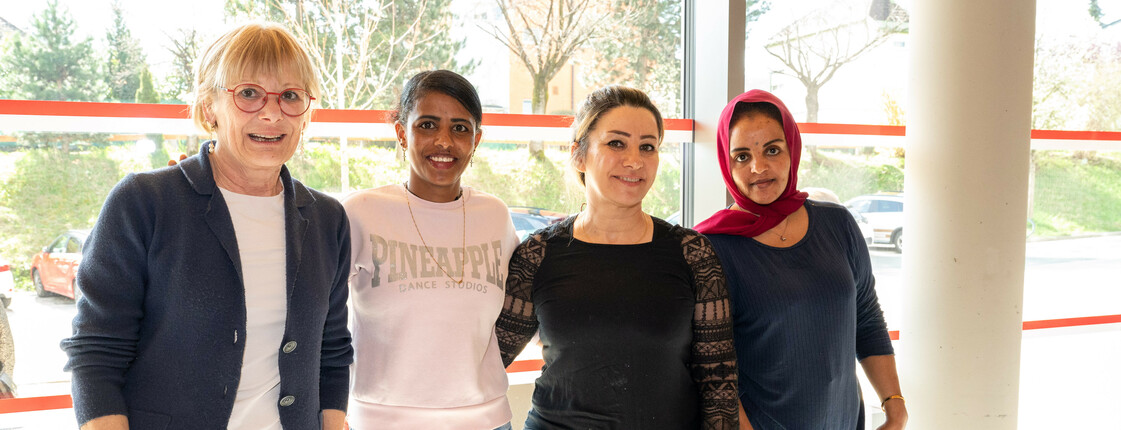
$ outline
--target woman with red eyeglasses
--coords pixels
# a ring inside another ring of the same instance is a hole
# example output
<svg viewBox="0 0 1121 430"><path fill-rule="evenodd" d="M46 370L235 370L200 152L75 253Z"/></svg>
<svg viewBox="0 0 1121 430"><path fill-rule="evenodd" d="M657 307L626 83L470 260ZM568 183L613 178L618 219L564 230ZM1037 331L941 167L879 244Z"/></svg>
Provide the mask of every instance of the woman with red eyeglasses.
<svg viewBox="0 0 1121 430"><path fill-rule="evenodd" d="M342 429L345 417L352 352L346 314L350 238L347 218L339 202L294 180L285 166L298 146L320 86L307 51L283 28L270 24L248 24L222 35L201 57L196 74L196 100L190 112L196 124L214 136L197 154L172 167L127 176L110 192L87 244L76 282L83 293L73 325L73 336L61 343L69 358L75 414L82 429Z"/></svg>

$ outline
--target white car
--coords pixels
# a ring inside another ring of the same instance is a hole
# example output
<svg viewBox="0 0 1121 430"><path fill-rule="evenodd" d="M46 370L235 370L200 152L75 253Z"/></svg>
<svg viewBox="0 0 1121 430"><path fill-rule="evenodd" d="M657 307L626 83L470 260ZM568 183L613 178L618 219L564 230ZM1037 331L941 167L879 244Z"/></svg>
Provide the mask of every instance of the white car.
<svg viewBox="0 0 1121 430"><path fill-rule="evenodd" d="M2 302L3 307L6 308L10 305L14 294L14 280L10 266L6 261L0 259L0 302Z"/></svg>
<svg viewBox="0 0 1121 430"><path fill-rule="evenodd" d="M872 244L891 244L897 251L902 252L904 244L903 237L903 195L896 193L884 193L880 194L859 196L846 202L845 206L856 216L862 217L872 229Z"/></svg>
<svg viewBox="0 0 1121 430"><path fill-rule="evenodd" d="M806 187L801 190L807 193L808 199L833 203L842 205L842 203L837 195L832 191L828 189L819 187ZM873 232L866 219L858 213L850 209L850 212L853 216L864 240L867 245L871 245L873 238Z"/></svg>

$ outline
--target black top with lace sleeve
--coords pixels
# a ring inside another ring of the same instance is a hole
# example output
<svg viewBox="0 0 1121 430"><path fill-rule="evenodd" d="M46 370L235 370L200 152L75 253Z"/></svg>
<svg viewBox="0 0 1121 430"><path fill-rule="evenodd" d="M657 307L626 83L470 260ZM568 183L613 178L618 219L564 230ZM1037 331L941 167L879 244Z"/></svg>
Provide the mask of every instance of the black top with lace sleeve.
<svg viewBox="0 0 1121 430"><path fill-rule="evenodd" d="M736 367L728 295L720 262L707 238L691 230L674 226L654 217L653 241L634 245L610 245L581 242L572 237L573 217L538 232L518 247L510 263L505 303L496 330L505 365L509 364L539 329L545 364L536 385L526 428L737 429Z"/></svg>

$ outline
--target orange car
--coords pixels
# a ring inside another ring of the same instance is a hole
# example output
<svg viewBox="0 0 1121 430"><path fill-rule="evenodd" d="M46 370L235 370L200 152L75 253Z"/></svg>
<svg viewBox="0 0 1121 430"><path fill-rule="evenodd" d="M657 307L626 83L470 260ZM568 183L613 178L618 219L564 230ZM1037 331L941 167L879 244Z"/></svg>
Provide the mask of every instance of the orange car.
<svg viewBox="0 0 1121 430"><path fill-rule="evenodd" d="M71 230L59 236L39 253L34 256L31 266L31 274L33 283L37 293L41 297L57 294L76 300L82 295L76 284L75 277L82 258L82 250L90 230Z"/></svg>
<svg viewBox="0 0 1121 430"><path fill-rule="evenodd" d="M10 269L10 265L0 257L0 301L5 309L10 305L10 304L14 295L14 278ZM3 312L2 308L0 308L0 312Z"/></svg>

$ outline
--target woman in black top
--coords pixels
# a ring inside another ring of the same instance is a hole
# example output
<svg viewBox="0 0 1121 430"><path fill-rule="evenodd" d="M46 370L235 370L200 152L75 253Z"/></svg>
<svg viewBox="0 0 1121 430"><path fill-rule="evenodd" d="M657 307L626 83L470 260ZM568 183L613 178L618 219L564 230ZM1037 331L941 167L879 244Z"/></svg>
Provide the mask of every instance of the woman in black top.
<svg viewBox="0 0 1121 430"><path fill-rule="evenodd" d="M642 211L641 202L656 178L663 127L659 112L641 91L613 85L593 92L578 110L573 127L572 162L586 188L587 210L537 233L518 247L510 263L506 300L496 330L505 364L509 364L539 329L545 363L537 383L525 428L737 429L736 372L727 292L721 267L708 240L692 230L671 225Z"/></svg>

